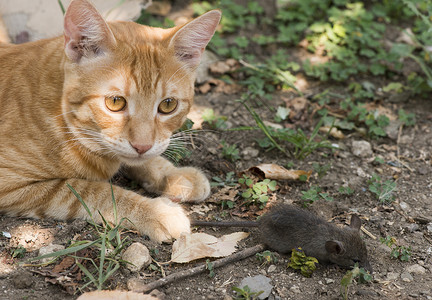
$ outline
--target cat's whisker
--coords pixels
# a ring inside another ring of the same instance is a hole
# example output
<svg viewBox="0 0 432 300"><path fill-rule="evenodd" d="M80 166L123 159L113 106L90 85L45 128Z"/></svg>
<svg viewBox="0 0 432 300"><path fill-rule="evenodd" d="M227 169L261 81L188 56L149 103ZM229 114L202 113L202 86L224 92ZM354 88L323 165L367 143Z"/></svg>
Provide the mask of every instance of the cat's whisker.
<svg viewBox="0 0 432 300"><path fill-rule="evenodd" d="M185 65L183 65L176 70L169 78L166 82L167 85L171 83L170 82L174 75L181 70L186 69L188 67L185 63Z"/></svg>
<svg viewBox="0 0 432 300"><path fill-rule="evenodd" d="M59 114L59 115L54 116L55 119L61 116L62 116L72 113L77 112L74 110L67 112Z"/></svg>

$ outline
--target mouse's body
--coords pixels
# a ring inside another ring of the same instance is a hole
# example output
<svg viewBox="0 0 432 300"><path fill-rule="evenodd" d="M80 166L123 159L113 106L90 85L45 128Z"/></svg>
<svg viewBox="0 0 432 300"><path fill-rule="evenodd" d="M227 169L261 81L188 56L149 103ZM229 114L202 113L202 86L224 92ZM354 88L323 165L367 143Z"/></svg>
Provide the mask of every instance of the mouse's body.
<svg viewBox="0 0 432 300"><path fill-rule="evenodd" d="M361 267L371 270L367 255L366 245L360 235L360 230L361 222L359 217L355 215L352 216L350 226L341 228L327 222L323 219L308 211L289 205L278 205L273 208L258 221L260 230L260 237L262 242L272 249L280 253L289 253L295 248L301 247L307 255L317 258L320 263L334 263L343 267L352 267L357 261Z"/></svg>
<svg viewBox="0 0 432 300"><path fill-rule="evenodd" d="M245 227L258 227L260 232L260 240L271 249L281 253L289 253L295 248L301 247L307 256L311 256L317 258L319 262L324 264L333 263L343 267L352 267L355 263L359 263L359 266L371 271L372 269L368 260L366 246L360 235L361 219L357 216L353 214L349 227L340 228L330 223L310 212L290 205L277 205L273 207L256 222L252 221L216 222L191 221L193 225L204 226Z"/></svg>

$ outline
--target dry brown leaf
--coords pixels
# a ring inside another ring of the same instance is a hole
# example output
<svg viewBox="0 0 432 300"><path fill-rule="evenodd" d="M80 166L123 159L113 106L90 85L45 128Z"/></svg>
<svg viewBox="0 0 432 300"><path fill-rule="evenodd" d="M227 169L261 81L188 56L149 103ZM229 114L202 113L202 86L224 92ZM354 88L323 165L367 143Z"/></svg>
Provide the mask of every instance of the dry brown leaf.
<svg viewBox="0 0 432 300"><path fill-rule="evenodd" d="M242 232L237 232L223 236L219 238L203 233L182 234L179 239L174 242L172 249L171 262L186 263L200 258L209 257L225 257L235 252L236 248L237 242L247 237L250 233Z"/></svg>
<svg viewBox="0 0 432 300"><path fill-rule="evenodd" d="M345 137L345 135L338 129L334 127L331 130L330 129L330 126L323 126L319 128L319 131L324 133L326 134L330 131L329 135L330 134L333 138L334 137L338 139L344 139Z"/></svg>
<svg viewBox="0 0 432 300"><path fill-rule="evenodd" d="M288 170L283 167L276 164L262 164L249 168L248 171L256 174L261 177L268 179L279 180L299 180L300 176L306 175L308 180L312 173L312 171L296 170Z"/></svg>
<svg viewBox="0 0 432 300"><path fill-rule="evenodd" d="M157 300L158 298L151 295L141 294L143 293L137 293L129 291L123 291L116 290L112 291L98 291L88 292L81 295L77 300L103 300L101 299L108 300Z"/></svg>

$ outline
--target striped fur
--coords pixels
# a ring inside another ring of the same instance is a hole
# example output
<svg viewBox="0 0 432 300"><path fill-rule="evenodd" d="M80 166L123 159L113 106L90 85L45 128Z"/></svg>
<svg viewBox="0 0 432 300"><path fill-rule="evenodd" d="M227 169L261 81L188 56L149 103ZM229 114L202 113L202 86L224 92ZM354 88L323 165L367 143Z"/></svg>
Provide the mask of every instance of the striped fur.
<svg viewBox="0 0 432 300"><path fill-rule="evenodd" d="M172 132L182 125L193 101L193 86L195 78L196 54L188 61L188 50L201 54L213 34L220 17L219 11L212 11L192 21L186 26L169 29L152 28L129 22L106 23L87 0L72 0L65 16L65 36L18 45L1 45L0 50L0 92L2 104L0 115L0 212L14 216L61 219L88 218L86 213L65 184L71 185L82 197L93 212L94 217L99 218L98 210L108 221L113 221L109 179L123 166L148 190L161 194L157 199L146 198L133 192L114 186L119 218L126 217L132 221L130 226L158 241L179 237L180 233L189 231L189 221L181 207L169 199L175 198L182 201L203 201L210 192L208 181L200 171L193 168L177 168L159 155L166 150ZM105 97L123 96L127 101L127 107L121 112L111 112L105 105ZM176 98L179 104L175 111L168 115L158 113L158 103L167 98ZM75 26L84 14L87 20L98 20L97 24ZM132 144L153 146L146 153L139 154ZM187 44L187 39L192 39L193 49L184 49L177 46ZM193 22L206 23L205 27L195 26Z"/></svg>

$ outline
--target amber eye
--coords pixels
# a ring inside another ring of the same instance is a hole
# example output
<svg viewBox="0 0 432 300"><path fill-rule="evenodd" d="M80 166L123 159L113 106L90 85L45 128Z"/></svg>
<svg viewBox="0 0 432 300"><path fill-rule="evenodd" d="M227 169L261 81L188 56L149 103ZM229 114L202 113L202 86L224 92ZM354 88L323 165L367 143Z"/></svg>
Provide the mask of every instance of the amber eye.
<svg viewBox="0 0 432 300"><path fill-rule="evenodd" d="M105 100L106 107L110 110L114 112L116 112L120 111L124 109L127 103L125 98L120 96L116 96L112 97L106 97Z"/></svg>
<svg viewBox="0 0 432 300"><path fill-rule="evenodd" d="M176 99L172 98L167 98L160 103L158 108L158 112L164 114L168 114L174 111L176 108L178 104L178 102Z"/></svg>

